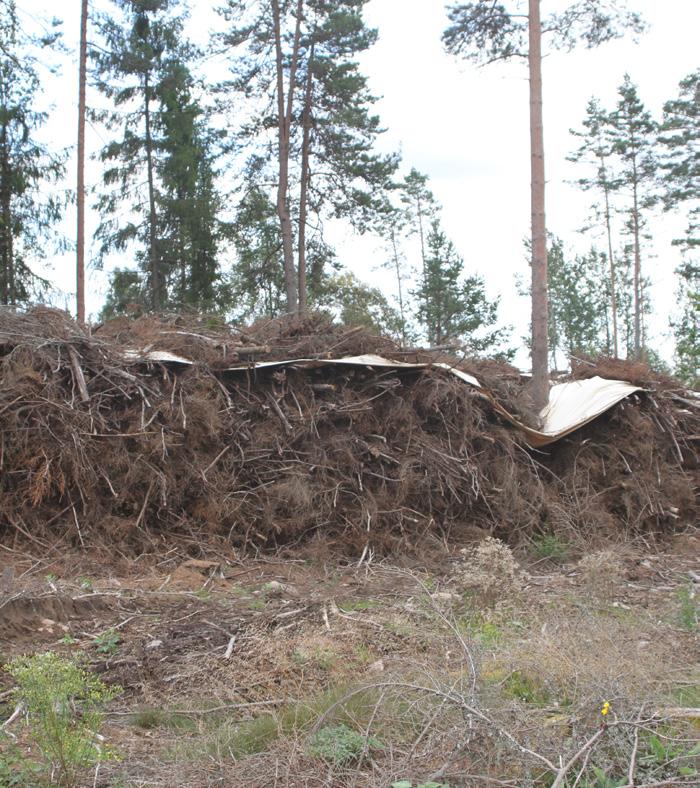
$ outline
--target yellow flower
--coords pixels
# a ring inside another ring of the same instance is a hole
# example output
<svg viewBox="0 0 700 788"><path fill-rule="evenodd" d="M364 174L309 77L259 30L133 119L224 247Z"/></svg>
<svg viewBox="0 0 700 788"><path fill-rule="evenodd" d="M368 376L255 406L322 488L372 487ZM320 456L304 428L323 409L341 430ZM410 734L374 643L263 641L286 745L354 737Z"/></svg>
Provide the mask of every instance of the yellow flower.
<svg viewBox="0 0 700 788"><path fill-rule="evenodd" d="M605 701L602 706L601 713L604 717L605 716L609 713L610 709L610 705L609 701Z"/></svg>

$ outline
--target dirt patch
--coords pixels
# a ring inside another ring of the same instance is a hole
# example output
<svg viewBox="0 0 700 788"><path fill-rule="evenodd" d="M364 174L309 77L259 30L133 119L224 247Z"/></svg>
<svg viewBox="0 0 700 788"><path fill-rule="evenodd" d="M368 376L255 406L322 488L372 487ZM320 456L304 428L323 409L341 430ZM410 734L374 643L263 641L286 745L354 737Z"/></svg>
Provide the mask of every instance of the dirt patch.
<svg viewBox="0 0 700 788"><path fill-rule="evenodd" d="M3 600L0 596L0 639L7 643L20 642L52 641L62 634L69 632L71 623L83 620L108 607L108 602L97 595L74 597L63 594L45 594L41 596L31 596L19 595Z"/></svg>

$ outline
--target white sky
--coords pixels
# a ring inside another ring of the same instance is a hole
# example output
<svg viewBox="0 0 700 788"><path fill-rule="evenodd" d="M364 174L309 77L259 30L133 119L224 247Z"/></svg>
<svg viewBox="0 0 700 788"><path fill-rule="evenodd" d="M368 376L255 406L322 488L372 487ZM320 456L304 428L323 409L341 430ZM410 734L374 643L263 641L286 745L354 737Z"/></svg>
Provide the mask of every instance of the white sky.
<svg viewBox="0 0 700 788"><path fill-rule="evenodd" d="M516 295L515 275L528 276L522 242L529 232L529 143L527 74L523 64L497 65L480 69L445 54L439 38L446 24L444 0L370 0L365 10L368 23L379 28L379 43L361 58L373 92L382 97L376 108L387 131L381 140L382 149L401 149L406 170L413 166L430 176L432 189L442 206L444 227L465 259L466 269L484 274L491 295L502 295L502 319L516 324L515 338L525 334L528 323L528 303ZM594 95L611 108L625 71L631 75L647 108L658 118L664 101L677 95L679 81L699 66L700 0L628 0L628 6L643 13L651 28L636 44L626 38L595 50L553 54L544 61L544 110L548 229L582 252L590 246L591 238L576 234L586 219L590 197L565 182L581 176L581 169L565 160L576 144L568 129L581 127L588 99ZM669 242L685 225L681 218L660 214L649 224L656 241L652 256L644 260L644 272L652 278L655 316L651 323L652 343L670 357L668 318L673 312L675 283L673 273L680 256ZM77 122L77 70L66 66L63 77L47 85L55 108L45 134L56 144L72 144ZM358 276L392 293L391 277L376 269L381 259L377 243L335 227L341 261ZM80 0L19 0L19 8L30 14L56 15L64 19L65 43L77 50ZM55 260L51 276L72 300L75 259L70 255ZM88 273L88 312L98 312L106 287L106 274L92 270ZM206 17L213 0L193 1L193 25ZM102 144L95 131L88 128L88 147L94 150ZM566 4L560 0L542 0L543 13ZM99 180L99 165L88 166L88 180L93 184ZM67 216L67 231L72 232L74 215ZM72 181L75 166L73 158L68 165ZM96 225L92 216L88 230Z"/></svg>

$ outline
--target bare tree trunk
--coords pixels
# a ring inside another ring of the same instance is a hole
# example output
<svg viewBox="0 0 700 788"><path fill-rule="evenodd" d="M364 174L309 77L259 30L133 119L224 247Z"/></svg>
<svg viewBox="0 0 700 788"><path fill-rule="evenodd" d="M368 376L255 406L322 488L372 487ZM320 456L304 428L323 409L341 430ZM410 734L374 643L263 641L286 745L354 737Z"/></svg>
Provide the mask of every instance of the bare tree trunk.
<svg viewBox="0 0 700 788"><path fill-rule="evenodd" d="M397 279L398 295L399 306L401 322L402 345L406 345L406 323L404 311L402 288L402 283L399 259L396 241L395 231L392 228L391 233L391 239L395 266Z"/></svg>
<svg viewBox="0 0 700 788"><path fill-rule="evenodd" d="M307 75L304 100L304 106L302 123L303 127L301 174L298 241L298 311L300 315L305 314L307 307L306 239L306 230L308 191L310 172L309 162L310 156L311 106L312 100L313 74L312 69L314 54L314 45L312 44L307 67Z"/></svg>
<svg viewBox="0 0 700 788"><path fill-rule="evenodd" d="M0 224L0 260L2 281L1 302L6 305L15 303L14 269L12 227L10 177L8 155L7 125L3 123L0 133Z"/></svg>
<svg viewBox="0 0 700 788"><path fill-rule="evenodd" d="M638 197L637 170L636 159L633 163L633 205L632 218L634 253L634 357L640 360L642 349L641 322L642 305L641 288L641 261L640 238L640 229Z"/></svg>
<svg viewBox="0 0 700 788"><path fill-rule="evenodd" d="M541 409L547 404L549 397L548 353L548 323L547 258L545 212L545 180L542 105L541 47L540 0L529 0L529 59L530 105L531 168L532 255L532 397L536 408Z"/></svg>
<svg viewBox="0 0 700 788"><path fill-rule="evenodd" d="M80 42L79 65L79 106L77 156L77 222L76 275L76 307L78 324L84 325L85 321L85 137L86 91L87 45L88 0L82 0L81 8Z"/></svg>
<svg viewBox="0 0 700 788"><path fill-rule="evenodd" d="M613 347L614 357L618 359L619 353L618 329L617 308L617 292L616 287L615 264L612 243L612 238L611 221L608 189L604 188L606 229L608 245L610 278L611 303L613 338Z"/></svg>
<svg viewBox="0 0 700 788"><path fill-rule="evenodd" d="M161 274L158 263L157 244L157 221L155 200L154 169L152 151L152 143L150 109L150 91L148 73L144 77L145 125L145 133L147 168L148 195L149 205L149 253L150 275L151 297L152 309L156 312L162 308L162 289Z"/></svg>
<svg viewBox="0 0 700 788"><path fill-rule="evenodd" d="M292 227L289 205L289 164L291 121L301 26L301 15L303 0L298 0L295 35L289 81L289 91L285 109L284 70L282 48L279 0L271 0L275 40L278 118L278 149L279 167L277 201L277 209L282 237L287 310L290 313L297 311L297 280L294 263Z"/></svg>

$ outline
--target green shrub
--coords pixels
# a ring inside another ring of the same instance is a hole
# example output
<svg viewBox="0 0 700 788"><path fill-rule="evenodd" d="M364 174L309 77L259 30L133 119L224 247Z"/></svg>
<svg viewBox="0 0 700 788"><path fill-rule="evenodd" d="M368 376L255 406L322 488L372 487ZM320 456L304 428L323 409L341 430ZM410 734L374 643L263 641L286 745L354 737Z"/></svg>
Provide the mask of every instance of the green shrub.
<svg viewBox="0 0 700 788"><path fill-rule="evenodd" d="M311 754L335 765L343 765L358 760L368 749L382 749L382 744L376 738L363 735L341 723L337 725L322 728L313 736L310 747Z"/></svg>
<svg viewBox="0 0 700 788"><path fill-rule="evenodd" d="M40 754L42 770L60 785L76 785L78 771L115 756L110 750L101 745L99 733L103 718L101 708L119 692L119 688L108 687L97 677L82 667L73 658L64 658L52 652L14 658L5 668L18 684L14 692L15 701L25 709L30 729L30 740Z"/></svg>
<svg viewBox="0 0 700 788"><path fill-rule="evenodd" d="M538 559L548 559L556 561L564 560L568 556L569 546L564 540L554 534L550 533L548 534L542 534L534 538L534 548L535 554Z"/></svg>
<svg viewBox="0 0 700 788"><path fill-rule="evenodd" d="M121 641L121 637L118 631L114 628L110 628L94 637L93 641L99 653L108 655L109 656L114 655L118 650L119 644Z"/></svg>

